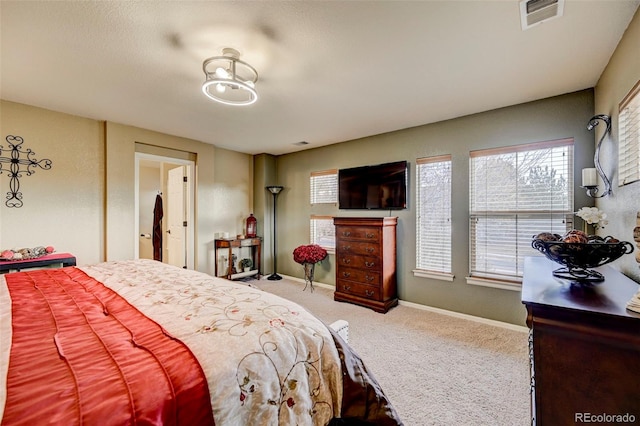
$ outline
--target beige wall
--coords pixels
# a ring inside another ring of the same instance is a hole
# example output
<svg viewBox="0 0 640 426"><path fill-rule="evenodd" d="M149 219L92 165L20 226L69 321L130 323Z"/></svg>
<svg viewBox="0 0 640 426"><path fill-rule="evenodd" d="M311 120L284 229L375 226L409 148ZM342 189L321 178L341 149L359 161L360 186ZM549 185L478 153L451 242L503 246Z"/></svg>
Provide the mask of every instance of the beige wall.
<svg viewBox="0 0 640 426"><path fill-rule="evenodd" d="M168 155L177 151L176 158L184 158L186 153L195 153L197 186L196 203L196 269L213 274L215 265L213 242L215 232L240 233L252 208L253 166L252 156L214 147L209 144L115 123L92 120L1 100L1 127L3 138L10 134L22 136L25 140L25 145L37 154L36 158L50 158L53 162L52 170L40 170L31 176L22 177L21 184L25 205L20 209L11 209L2 204L0 208L0 248L16 248L40 245L54 245L58 251L69 251L77 256L79 264L89 264L101 261L133 258L135 250L135 159L136 143L144 143L151 152L156 147L159 155ZM8 178L4 172L0 177L0 188L3 194L8 191Z"/></svg>
<svg viewBox="0 0 640 426"><path fill-rule="evenodd" d="M579 92L441 122L281 156L277 158L277 182L285 187L278 200L278 272L302 278L302 267L292 260L293 248L309 242L309 214L348 216L378 216L389 215L389 211L338 210L336 206L309 206L309 172L336 168L342 168L402 160L409 160L409 194L408 209L391 213L399 218L397 232L398 248L397 252L398 284L399 296L402 300L502 321L524 325L525 310L520 301L520 292L470 285L466 283L469 267L469 218L468 161L471 150L574 137L575 141L575 181L580 184L580 171L592 159L594 135L586 130L586 123L593 114L593 90ZM418 157L452 154L453 231L452 240L454 282L447 282L413 276L416 255L415 162ZM331 256L316 267L315 275L317 281L335 285L335 256ZM575 206L581 206L591 202L580 188L575 187Z"/></svg>
<svg viewBox="0 0 640 426"><path fill-rule="evenodd" d="M108 122L106 128L106 260L130 259L134 257L135 213L135 161L136 143L195 154L197 159L197 178L199 186L196 196L196 221L205 212L204 218L213 210L214 171L212 166L215 158L215 147L195 141L124 125ZM210 225L198 223L196 230L196 269L207 264L206 253L207 235L214 235ZM171 152L161 151L170 156Z"/></svg>
<svg viewBox="0 0 640 426"><path fill-rule="evenodd" d="M20 177L20 189L23 194L23 208L8 208L5 204L5 196L9 189L8 164L3 163L3 172L0 176L0 245L1 249L53 245L58 252L70 252L76 255L80 264L94 263L104 259L104 146L103 123L96 121L6 101L0 101L0 124L2 156L9 155L6 135L20 135L24 140L23 148L32 150L38 160L45 158L52 160L52 168L48 170L37 169L33 175Z"/></svg>
<svg viewBox="0 0 640 426"><path fill-rule="evenodd" d="M266 275L273 274L273 195L266 190L266 186L279 184L277 177L277 161L275 156L268 154L255 155L253 160L254 180L253 184L254 188L254 214L257 220L257 234L263 238L263 245L261 253L262 257L261 264L262 273Z"/></svg>
<svg viewBox="0 0 640 426"><path fill-rule="evenodd" d="M214 232L228 232L232 236L245 233L245 220L253 211L253 156L217 148L215 161L216 179L213 193L214 201L214 219L213 224Z"/></svg>
<svg viewBox="0 0 640 426"><path fill-rule="evenodd" d="M631 89L640 79L640 8L636 13L598 82L595 91L595 113L600 114L606 114L612 116L612 127L611 136L603 140L600 159L606 174L612 178L613 188L613 196L598 199L596 205L610 216L610 224L601 232L633 243L633 229L636 225L636 216L640 209L640 182L635 182L625 186L619 187L617 158L618 142L618 106L620 102ZM633 255L628 255L613 264L622 272L640 282L640 271ZM598 126L596 142L600 139L604 126Z"/></svg>
<svg viewBox="0 0 640 426"><path fill-rule="evenodd" d="M153 236L153 224L154 218L155 202L158 191L162 191L162 179L159 163L156 167L142 166L139 167L139 234L141 234ZM154 259L153 238L138 237L139 249L139 258L144 259Z"/></svg>
<svg viewBox="0 0 640 426"><path fill-rule="evenodd" d="M195 261L197 270L213 274L215 269L215 260L213 244L216 232L240 233L243 227L243 218L249 215L251 207L252 157L248 155L217 148L209 144L129 126L108 122L106 130L106 189L107 203L106 222L107 260L129 259L134 256L133 238L135 223L134 201L135 191L134 185L135 163L134 158L136 143L154 147L171 149L195 154L196 160L196 246ZM167 150L159 150L160 155L167 155Z"/></svg>

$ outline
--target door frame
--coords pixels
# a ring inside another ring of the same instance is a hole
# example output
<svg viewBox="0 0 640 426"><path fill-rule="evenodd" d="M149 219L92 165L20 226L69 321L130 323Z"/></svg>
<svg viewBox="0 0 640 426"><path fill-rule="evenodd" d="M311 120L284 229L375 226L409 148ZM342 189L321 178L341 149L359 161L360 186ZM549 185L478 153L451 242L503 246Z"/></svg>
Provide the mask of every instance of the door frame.
<svg viewBox="0 0 640 426"><path fill-rule="evenodd" d="M139 214L139 194L140 190L139 173L140 163L142 160L181 166L187 166L187 192L188 196L187 217L186 247L187 253L187 269L195 269L195 237L196 233L195 208L195 196L196 192L195 187L195 161L169 157L137 152L135 152L135 174L134 181L135 189L134 214L135 220L134 231L134 258L139 259L139 237L140 233ZM161 182L163 192L165 191L164 182Z"/></svg>

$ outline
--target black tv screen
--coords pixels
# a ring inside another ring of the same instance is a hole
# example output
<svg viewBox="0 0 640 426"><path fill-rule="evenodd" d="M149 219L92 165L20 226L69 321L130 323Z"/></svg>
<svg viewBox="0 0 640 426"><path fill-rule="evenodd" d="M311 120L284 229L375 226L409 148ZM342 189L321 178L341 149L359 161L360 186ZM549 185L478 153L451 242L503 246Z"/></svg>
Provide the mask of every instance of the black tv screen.
<svg viewBox="0 0 640 426"><path fill-rule="evenodd" d="M406 209L407 191L407 161L401 161L390 163L345 169L340 169L338 173L339 209L397 210Z"/></svg>

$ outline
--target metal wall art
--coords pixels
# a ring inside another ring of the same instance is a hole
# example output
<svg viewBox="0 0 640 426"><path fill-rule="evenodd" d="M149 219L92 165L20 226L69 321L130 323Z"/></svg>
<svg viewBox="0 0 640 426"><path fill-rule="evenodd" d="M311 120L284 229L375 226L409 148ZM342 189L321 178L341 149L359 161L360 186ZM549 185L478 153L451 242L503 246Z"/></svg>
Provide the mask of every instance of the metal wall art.
<svg viewBox="0 0 640 426"><path fill-rule="evenodd" d="M4 170L10 179L9 186L10 190L7 194L6 206L12 208L18 208L23 206L22 195L20 191L20 183L19 179L25 174L29 176L36 172L37 167L48 171L52 166L52 161L48 159L37 160L32 156L36 154L30 149L26 149L22 148L23 138L19 136L7 135L6 140L9 145L9 150L0 145L0 175ZM9 164L8 170L4 164ZM11 153L8 157L4 155Z"/></svg>

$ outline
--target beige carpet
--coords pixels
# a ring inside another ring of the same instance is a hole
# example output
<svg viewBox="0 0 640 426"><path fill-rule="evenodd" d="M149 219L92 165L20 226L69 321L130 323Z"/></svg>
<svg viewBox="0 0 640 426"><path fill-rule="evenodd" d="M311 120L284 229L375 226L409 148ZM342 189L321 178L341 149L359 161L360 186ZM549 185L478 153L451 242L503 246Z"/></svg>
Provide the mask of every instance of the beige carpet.
<svg viewBox="0 0 640 426"><path fill-rule="evenodd" d="M438 425L503 425L507 426L530 425L529 373L527 333L494 326L404 306L395 307L386 314L379 314L369 309L350 304L333 301L333 290L316 286L315 292L303 291L304 283L286 279L280 281L252 280L248 284L289 299L301 305L328 324L341 318L350 322L349 337L350 343L377 379L407 426Z"/></svg>

